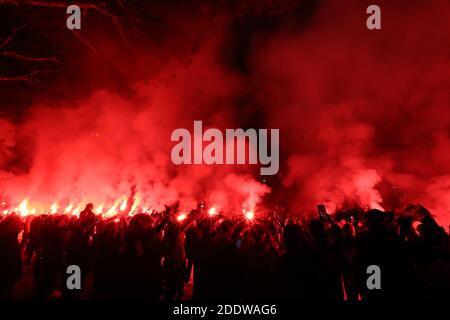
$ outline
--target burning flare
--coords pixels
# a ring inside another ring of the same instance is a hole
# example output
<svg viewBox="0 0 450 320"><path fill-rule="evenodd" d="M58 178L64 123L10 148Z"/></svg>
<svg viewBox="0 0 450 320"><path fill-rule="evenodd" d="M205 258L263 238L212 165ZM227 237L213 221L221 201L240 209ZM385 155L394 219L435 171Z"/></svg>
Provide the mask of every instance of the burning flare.
<svg viewBox="0 0 450 320"><path fill-rule="evenodd" d="M120 207L120 211L124 211L127 207L127 199L124 199Z"/></svg>
<svg viewBox="0 0 450 320"><path fill-rule="evenodd" d="M208 212L209 215L212 216L217 214L216 208L215 207L211 207Z"/></svg>
<svg viewBox="0 0 450 320"><path fill-rule="evenodd" d="M95 213L100 214L104 213L103 212L103 205L100 205L95 211Z"/></svg>
<svg viewBox="0 0 450 320"><path fill-rule="evenodd" d="M73 205L74 204L69 204L65 209L65 213L70 213L72 211Z"/></svg>
<svg viewBox="0 0 450 320"><path fill-rule="evenodd" d="M58 210L58 206L57 203L54 203L51 207L51 214L56 214Z"/></svg>

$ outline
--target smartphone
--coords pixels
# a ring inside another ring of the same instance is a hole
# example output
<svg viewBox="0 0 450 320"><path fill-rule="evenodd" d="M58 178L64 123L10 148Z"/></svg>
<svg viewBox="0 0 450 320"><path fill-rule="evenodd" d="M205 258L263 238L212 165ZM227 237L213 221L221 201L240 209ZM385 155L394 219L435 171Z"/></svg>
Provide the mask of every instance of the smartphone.
<svg viewBox="0 0 450 320"><path fill-rule="evenodd" d="M236 242L236 246L239 250L242 244L242 239L238 239Z"/></svg>

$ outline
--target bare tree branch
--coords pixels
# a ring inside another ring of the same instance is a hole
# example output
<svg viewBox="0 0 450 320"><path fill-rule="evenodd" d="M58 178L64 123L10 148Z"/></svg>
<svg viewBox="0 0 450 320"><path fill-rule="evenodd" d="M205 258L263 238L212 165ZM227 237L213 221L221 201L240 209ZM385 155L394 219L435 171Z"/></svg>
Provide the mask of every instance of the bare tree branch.
<svg viewBox="0 0 450 320"><path fill-rule="evenodd" d="M122 20L127 20L136 21L138 20L131 17L127 17L115 14L111 12L111 11L104 2L93 3L92 1L88 2L80 1L77 4L79 7L85 10L91 9L96 11L110 18L114 24L120 36L125 43L128 43L124 33L123 28L120 22ZM26 5L43 7L52 8L67 8L69 3L62 1L36 0L0 0L0 4L19 5ZM123 1L118 1L119 4L126 13L129 13L128 8L127 10Z"/></svg>
<svg viewBox="0 0 450 320"><path fill-rule="evenodd" d="M35 86L41 88L48 88L48 87L42 79L39 79L39 75L44 74L52 73L56 71L33 71L32 73L16 76L8 76L0 77L0 81L21 81L26 82L33 86Z"/></svg>
<svg viewBox="0 0 450 320"><path fill-rule="evenodd" d="M9 36L4 39L3 38L0 42L0 49L2 49L8 45L12 40L17 32L25 27L25 25L22 26L17 28L16 28L12 30Z"/></svg>
<svg viewBox="0 0 450 320"><path fill-rule="evenodd" d="M55 57L32 57L26 56L13 52L0 52L0 56L5 56L18 59L21 60L36 62L59 62L57 58Z"/></svg>
<svg viewBox="0 0 450 320"><path fill-rule="evenodd" d="M29 83L31 85L42 88L47 88L44 81L39 78L40 75L50 73L55 71L39 71L37 70L27 74L15 76L1 76L0 81L21 81ZM19 60L34 62L58 62L58 59L55 57L31 57L27 56L11 51L0 51L0 56L8 57ZM13 29L9 35L5 38L0 40L0 49L3 49L9 45L14 38L17 32L27 26L24 25L17 28Z"/></svg>
<svg viewBox="0 0 450 320"><path fill-rule="evenodd" d="M134 3L127 0L77 0L75 4L81 8L83 17L91 10L96 12L110 19L115 26L118 34L124 43L128 44L123 27L123 22L144 23L139 20L137 12L138 8ZM0 58L5 57L24 62L43 63L47 62L56 63L60 62L57 57L35 57L13 51L13 49L4 50L12 41L18 31L25 27L25 25L15 29L5 38L0 38ZM0 0L0 5L25 6L32 6L46 8L65 9L73 2L61 0ZM30 73L16 76L0 76L0 81L22 81L34 86L43 88L47 87L40 77L44 74L52 71L34 71ZM78 30L72 30L73 34L86 46L105 68L110 69L110 68L93 45Z"/></svg>
<svg viewBox="0 0 450 320"><path fill-rule="evenodd" d="M73 30L73 34L81 40L91 51L96 57L105 67L109 69L108 65L107 65L98 53L94 46L93 46L83 37L82 37L80 33L75 30Z"/></svg>

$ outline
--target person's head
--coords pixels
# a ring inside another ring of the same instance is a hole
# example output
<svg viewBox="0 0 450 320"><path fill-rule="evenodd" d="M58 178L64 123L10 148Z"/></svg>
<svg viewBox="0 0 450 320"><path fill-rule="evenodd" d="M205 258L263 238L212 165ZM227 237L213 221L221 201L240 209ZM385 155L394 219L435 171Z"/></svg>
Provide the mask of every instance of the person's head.
<svg viewBox="0 0 450 320"><path fill-rule="evenodd" d="M222 221L219 228L221 233L226 236L230 236L232 232L233 228L233 224L230 220L226 219L227 220Z"/></svg>
<svg viewBox="0 0 450 320"><path fill-rule="evenodd" d="M151 229L152 225L152 220L150 216L146 214L145 214L140 213L133 216L130 221L129 224L128 228L131 229L140 234L142 234L147 231Z"/></svg>
<svg viewBox="0 0 450 320"><path fill-rule="evenodd" d="M17 214L13 213L5 217L0 223L0 234L8 234L12 235L17 236L23 228L24 225L21 219Z"/></svg>
<svg viewBox="0 0 450 320"><path fill-rule="evenodd" d="M314 241L315 244L321 246L327 246L331 243L331 239L329 235L326 231L324 222L322 220L318 219L312 219L309 224L309 232Z"/></svg>
<svg viewBox="0 0 450 320"><path fill-rule="evenodd" d="M246 247L252 246L255 242L254 234L250 228L246 228L241 234L241 237L243 241L243 246Z"/></svg>
<svg viewBox="0 0 450 320"><path fill-rule="evenodd" d="M176 222L172 222L172 223L168 225L165 229L164 236L165 240L167 241L169 245L174 245L179 241L182 236L182 231L180 227L180 224Z"/></svg>
<svg viewBox="0 0 450 320"><path fill-rule="evenodd" d="M382 230L384 226L384 222L385 216L384 212L381 211L376 209L370 209L365 215L365 222L369 230L374 231L378 230Z"/></svg>
<svg viewBox="0 0 450 320"><path fill-rule="evenodd" d="M325 232L325 226L322 220L318 219L312 219L309 223L309 232L313 238L315 238L324 234Z"/></svg>
<svg viewBox="0 0 450 320"><path fill-rule="evenodd" d="M283 243L284 247L288 253L289 252L294 251L301 248L303 241L303 235L301 229L298 225L294 224L289 224L284 227L283 232Z"/></svg>
<svg viewBox="0 0 450 320"><path fill-rule="evenodd" d="M422 220L420 225L419 226L418 230L421 236L427 239L432 239L441 232L441 228L434 219L430 216L425 216Z"/></svg>
<svg viewBox="0 0 450 320"><path fill-rule="evenodd" d="M92 203L88 203L86 206L85 210L92 211L94 210L94 205Z"/></svg>
<svg viewBox="0 0 450 320"><path fill-rule="evenodd" d="M256 242L262 242L263 238L265 234L265 231L262 225L258 223L254 223L251 227L251 229L253 237Z"/></svg>
<svg viewBox="0 0 450 320"><path fill-rule="evenodd" d="M126 240L128 243L132 243L136 241L139 241L143 240L147 230L152 227L151 226L151 220L149 216L145 214L137 214L132 217L126 230Z"/></svg>
<svg viewBox="0 0 450 320"><path fill-rule="evenodd" d="M294 219L290 218L287 218L285 221L285 226L288 225L295 224L295 223Z"/></svg>

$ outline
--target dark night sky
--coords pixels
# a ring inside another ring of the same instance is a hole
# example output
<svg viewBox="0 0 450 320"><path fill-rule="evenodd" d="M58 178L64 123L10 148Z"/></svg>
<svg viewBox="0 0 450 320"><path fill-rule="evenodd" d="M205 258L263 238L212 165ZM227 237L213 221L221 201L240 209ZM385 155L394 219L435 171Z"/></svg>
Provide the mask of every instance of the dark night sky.
<svg viewBox="0 0 450 320"><path fill-rule="evenodd" d="M150 77L149 68L156 74L172 59L187 60L201 45L203 38L207 36L216 18L226 19L230 21L228 34L223 43L223 50L218 53L218 58L231 69L244 73L249 72L246 62L246 54L252 37L256 34L266 34L276 31L278 26L289 17L298 17L298 24L305 24L319 1L217 1L213 2L200 0L192 1L127 1L129 12L125 12L111 1L108 7L110 12L125 17L121 21L126 43L121 37L113 21L103 14L91 9L83 16L81 35L96 50L96 54L82 41L65 28L66 15L64 8L27 5L0 5L0 37L7 38L15 28L20 28L4 51L10 51L31 57L56 57L58 62L45 62L25 61L9 57L0 57L0 69L3 76L14 76L27 74L37 70L44 71L39 77L44 87L37 87L21 81L2 82L0 86L1 106L1 116L20 121L26 108L32 105L36 98L45 99L50 103L54 100L77 98L88 94L96 89L107 88L121 91L125 94L129 93L128 84L140 79ZM96 3L105 3L105 1L89 1Z"/></svg>

